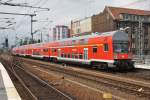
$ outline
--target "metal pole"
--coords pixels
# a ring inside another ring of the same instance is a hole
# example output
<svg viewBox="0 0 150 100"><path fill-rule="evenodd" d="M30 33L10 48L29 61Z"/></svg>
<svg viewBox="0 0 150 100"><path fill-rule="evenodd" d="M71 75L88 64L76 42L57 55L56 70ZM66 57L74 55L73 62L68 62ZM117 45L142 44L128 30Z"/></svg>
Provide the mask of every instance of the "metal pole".
<svg viewBox="0 0 150 100"><path fill-rule="evenodd" d="M31 32L32 42L33 44L33 16L31 14L30 18L31 16Z"/></svg>
<svg viewBox="0 0 150 100"><path fill-rule="evenodd" d="M48 43L49 41L49 33L48 35Z"/></svg>
<svg viewBox="0 0 150 100"><path fill-rule="evenodd" d="M139 50L138 49L139 55L140 60L141 58L141 21L139 21L139 31L138 38Z"/></svg>
<svg viewBox="0 0 150 100"><path fill-rule="evenodd" d="M143 23L141 19L139 22L139 41L138 39L139 43L139 56L142 61L143 58L143 44L144 40L143 31Z"/></svg>
<svg viewBox="0 0 150 100"><path fill-rule="evenodd" d="M41 31L41 42L43 42L42 33Z"/></svg>

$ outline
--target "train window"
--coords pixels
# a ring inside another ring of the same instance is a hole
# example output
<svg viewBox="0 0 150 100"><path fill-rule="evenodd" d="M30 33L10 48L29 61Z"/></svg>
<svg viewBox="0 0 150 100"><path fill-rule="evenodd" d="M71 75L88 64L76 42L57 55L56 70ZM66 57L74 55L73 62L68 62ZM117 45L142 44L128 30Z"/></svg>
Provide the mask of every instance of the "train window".
<svg viewBox="0 0 150 100"><path fill-rule="evenodd" d="M34 50L33 55L40 55L40 53L36 51L35 52Z"/></svg>
<svg viewBox="0 0 150 100"><path fill-rule="evenodd" d="M64 55L65 59L67 56L65 53Z"/></svg>
<svg viewBox="0 0 150 100"><path fill-rule="evenodd" d="M70 41L69 40L67 46L71 46L72 45Z"/></svg>
<svg viewBox="0 0 150 100"><path fill-rule="evenodd" d="M97 53L97 46L94 46L93 49L93 53Z"/></svg>
<svg viewBox="0 0 150 100"><path fill-rule="evenodd" d="M54 48L52 48L52 52L54 52Z"/></svg>
<svg viewBox="0 0 150 100"><path fill-rule="evenodd" d="M109 51L109 47L108 44L104 44L104 51Z"/></svg>
<svg viewBox="0 0 150 100"><path fill-rule="evenodd" d="M80 44L84 44L84 39L80 39Z"/></svg>
<svg viewBox="0 0 150 100"><path fill-rule="evenodd" d="M79 59L83 59L83 55L81 53L79 56Z"/></svg>
<svg viewBox="0 0 150 100"><path fill-rule="evenodd" d="M61 54L61 57L63 57L63 54Z"/></svg>
<svg viewBox="0 0 150 100"><path fill-rule="evenodd" d="M72 45L75 45L76 41L77 40L73 40L72 43Z"/></svg>
<svg viewBox="0 0 150 100"><path fill-rule="evenodd" d="M88 43L88 39L80 39L79 42L81 44L87 44Z"/></svg>
<svg viewBox="0 0 150 100"><path fill-rule="evenodd" d="M42 50L45 52L48 52L48 48Z"/></svg>
<svg viewBox="0 0 150 100"><path fill-rule="evenodd" d="M53 48L52 47L52 52L57 52L57 49Z"/></svg>
<svg viewBox="0 0 150 100"><path fill-rule="evenodd" d="M68 58L70 58L70 54L68 54Z"/></svg>
<svg viewBox="0 0 150 100"><path fill-rule="evenodd" d="M78 54L75 54L75 59L78 59Z"/></svg>
<svg viewBox="0 0 150 100"><path fill-rule="evenodd" d="M74 54L72 54L72 58L74 58Z"/></svg>

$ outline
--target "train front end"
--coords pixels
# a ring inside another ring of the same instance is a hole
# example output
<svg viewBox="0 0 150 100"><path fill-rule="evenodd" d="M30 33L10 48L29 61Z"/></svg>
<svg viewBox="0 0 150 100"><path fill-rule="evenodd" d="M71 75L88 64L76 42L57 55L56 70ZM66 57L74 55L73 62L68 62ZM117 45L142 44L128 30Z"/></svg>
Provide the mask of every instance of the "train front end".
<svg viewBox="0 0 150 100"><path fill-rule="evenodd" d="M114 66L120 70L129 69L134 69L134 62L132 60L132 53L130 51L129 38L127 33L121 31L117 31L119 32L117 33L113 36L113 50L114 62Z"/></svg>

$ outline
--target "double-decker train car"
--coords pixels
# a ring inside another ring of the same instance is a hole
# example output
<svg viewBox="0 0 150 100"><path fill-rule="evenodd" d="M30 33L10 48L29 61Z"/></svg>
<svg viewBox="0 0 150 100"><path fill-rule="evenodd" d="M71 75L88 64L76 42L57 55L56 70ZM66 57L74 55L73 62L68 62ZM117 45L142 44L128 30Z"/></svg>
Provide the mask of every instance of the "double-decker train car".
<svg viewBox="0 0 150 100"><path fill-rule="evenodd" d="M109 32L108 32L83 36L70 38L57 41L53 42L45 43L31 44L13 48L11 52L15 55L21 55L39 58L44 59L48 59L55 62L58 61L64 62L68 62L82 64L86 64L101 68L116 67L114 68L123 69L132 69L134 68L134 64L132 60L132 55L130 51L129 44L129 39L128 34L120 30L115 31Z"/></svg>

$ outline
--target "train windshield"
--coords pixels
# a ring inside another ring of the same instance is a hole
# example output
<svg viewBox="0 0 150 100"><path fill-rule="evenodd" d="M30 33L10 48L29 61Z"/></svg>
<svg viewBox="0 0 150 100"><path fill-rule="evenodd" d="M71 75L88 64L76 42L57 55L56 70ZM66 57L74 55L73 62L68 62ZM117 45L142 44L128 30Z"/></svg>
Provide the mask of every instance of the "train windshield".
<svg viewBox="0 0 150 100"><path fill-rule="evenodd" d="M119 41L121 42L114 42L113 46L114 48L114 52L117 53L128 53L129 51L129 43L127 42L121 41L123 42Z"/></svg>

